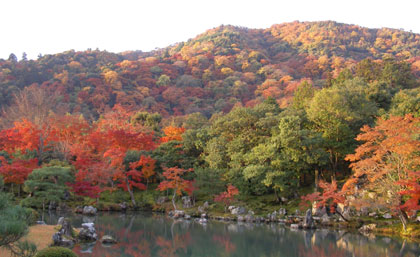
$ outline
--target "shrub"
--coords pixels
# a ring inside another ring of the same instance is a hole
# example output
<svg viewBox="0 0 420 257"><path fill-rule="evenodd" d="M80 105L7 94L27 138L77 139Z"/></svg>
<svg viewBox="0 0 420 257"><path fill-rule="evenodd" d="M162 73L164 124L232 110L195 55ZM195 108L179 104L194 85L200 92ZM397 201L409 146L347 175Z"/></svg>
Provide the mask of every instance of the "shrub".
<svg viewBox="0 0 420 257"><path fill-rule="evenodd" d="M51 247L49 248L44 249L40 251L39 251L35 257L78 257L76 254L69 249L62 247Z"/></svg>

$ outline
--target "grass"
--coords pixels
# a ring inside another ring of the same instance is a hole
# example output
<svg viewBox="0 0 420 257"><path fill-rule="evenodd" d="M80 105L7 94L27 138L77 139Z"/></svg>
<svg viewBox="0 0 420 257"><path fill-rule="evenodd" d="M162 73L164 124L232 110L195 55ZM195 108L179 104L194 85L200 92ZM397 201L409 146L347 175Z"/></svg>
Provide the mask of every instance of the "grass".
<svg viewBox="0 0 420 257"><path fill-rule="evenodd" d="M53 243L52 238L53 234L57 232L55 226L51 225L36 225L29 227L29 231L27 235L22 238L21 241L27 240L33 243L37 246L38 251L43 249L46 248ZM4 248L0 248L0 256L5 257L12 257L11 253L6 249Z"/></svg>

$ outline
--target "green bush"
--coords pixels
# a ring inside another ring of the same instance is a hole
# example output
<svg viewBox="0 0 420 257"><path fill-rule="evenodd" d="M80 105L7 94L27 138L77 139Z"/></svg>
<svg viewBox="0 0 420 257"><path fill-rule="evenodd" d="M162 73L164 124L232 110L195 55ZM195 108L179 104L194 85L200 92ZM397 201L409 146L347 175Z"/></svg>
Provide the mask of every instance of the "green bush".
<svg viewBox="0 0 420 257"><path fill-rule="evenodd" d="M39 251L35 257L78 257L76 254L69 249L62 247L51 247L43 250Z"/></svg>

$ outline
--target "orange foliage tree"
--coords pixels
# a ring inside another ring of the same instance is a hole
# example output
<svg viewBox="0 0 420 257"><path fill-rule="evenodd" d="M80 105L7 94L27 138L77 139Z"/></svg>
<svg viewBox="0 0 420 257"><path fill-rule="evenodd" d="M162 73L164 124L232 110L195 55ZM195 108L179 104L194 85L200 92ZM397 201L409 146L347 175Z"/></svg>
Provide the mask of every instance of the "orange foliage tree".
<svg viewBox="0 0 420 257"><path fill-rule="evenodd" d="M353 178L346 184L351 184L358 182L367 190L373 191L378 195L377 199L384 199L384 205L393 211L397 213L405 230L407 223L407 216L405 211L419 210L418 199L420 193L418 183L420 175L418 169L420 165L420 141L418 137L420 134L420 118L415 118L409 114L404 117L392 116L387 119L379 118L375 127L363 126L362 133L358 135L356 139L364 143L357 148L354 154L349 155L345 158L353 163L349 166L354 170Z"/></svg>
<svg viewBox="0 0 420 257"><path fill-rule="evenodd" d="M239 194L239 190L234 186L229 184L226 191L219 194L220 195L215 196L214 200L217 202L223 202L225 206L225 212L230 204L233 200L235 196Z"/></svg>
<svg viewBox="0 0 420 257"><path fill-rule="evenodd" d="M189 193L187 194L192 194L193 190L194 190L193 186L193 182L185 179L181 177L188 172L192 172L194 170L192 169L184 169L176 167L172 167L170 168L164 168L164 170L163 175L166 179L159 184L157 189L161 191L164 191L169 189L173 189L173 193L172 202L174 209L175 210L177 210L175 202L176 195L180 196L184 192Z"/></svg>
<svg viewBox="0 0 420 257"><path fill-rule="evenodd" d="M161 138L161 142L166 143L164 142L175 141L182 141L182 135L185 131L185 128L182 127L168 126L163 129L165 136Z"/></svg>

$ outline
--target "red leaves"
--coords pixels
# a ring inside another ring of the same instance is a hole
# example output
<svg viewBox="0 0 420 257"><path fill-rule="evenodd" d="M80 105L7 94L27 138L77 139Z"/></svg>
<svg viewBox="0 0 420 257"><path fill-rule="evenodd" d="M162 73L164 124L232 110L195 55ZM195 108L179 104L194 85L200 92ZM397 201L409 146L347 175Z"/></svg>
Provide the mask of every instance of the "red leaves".
<svg viewBox="0 0 420 257"><path fill-rule="evenodd" d="M316 202L316 207L326 206L330 206L332 210L337 204L341 203L345 203L346 200L345 197L346 192L342 190L338 190L337 184L335 180L334 180L330 183L321 180L318 185L322 188L322 193L318 192L317 192L303 196L300 198L305 202L309 202L313 203Z"/></svg>
<svg viewBox="0 0 420 257"><path fill-rule="evenodd" d="M357 148L354 154L348 155L346 159L353 162L350 166L354 172L353 181L364 176L368 182L364 185L366 189L381 193L386 198L391 198L387 202L389 208L394 209L402 208L406 210L414 210L419 209L420 189L418 182L420 177L418 170L420 163L420 140L417 139L420 132L420 118L414 118L411 114L404 117L391 116L386 120L379 118L375 127L371 128L367 126L362 128L362 133L355 139L365 142ZM408 196L408 199L401 199L401 196Z"/></svg>
<svg viewBox="0 0 420 257"><path fill-rule="evenodd" d="M176 167L171 167L173 168L164 168L163 176L167 179L163 181L158 185L158 190L163 191L167 190L168 189L174 189L177 195L182 195L182 192L187 192L185 193L191 194L194 189L192 185L193 182L191 181L186 180L181 177L182 176L188 172L192 172L193 170L194 169L189 169L187 170Z"/></svg>
<svg viewBox="0 0 420 257"><path fill-rule="evenodd" d="M238 189L234 186L229 184L227 188L227 191L223 192L216 196L215 195L214 201L218 202L222 202L227 206L232 202L235 196L239 194L239 193Z"/></svg>
<svg viewBox="0 0 420 257"><path fill-rule="evenodd" d="M17 184L19 185L24 183L28 176L34 169L38 168L38 161L37 159L25 160L16 159L11 163L13 164L8 164L7 160L2 156L0 156L1 164L0 170L0 174L3 176L5 184L6 183L12 183Z"/></svg>

